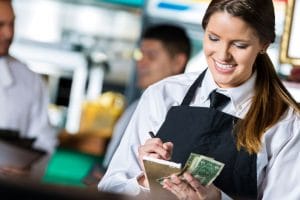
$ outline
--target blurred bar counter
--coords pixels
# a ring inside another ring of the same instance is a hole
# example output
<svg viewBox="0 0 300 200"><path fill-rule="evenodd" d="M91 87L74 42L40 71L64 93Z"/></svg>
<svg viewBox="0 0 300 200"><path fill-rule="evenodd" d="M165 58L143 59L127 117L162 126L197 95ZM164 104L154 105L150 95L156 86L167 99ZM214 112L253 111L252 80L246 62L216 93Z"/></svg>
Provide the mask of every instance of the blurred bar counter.
<svg viewBox="0 0 300 200"><path fill-rule="evenodd" d="M11 177L0 175L0 194L3 199L19 199L20 197L23 199L41 199L46 200L44 199L67 200L83 200L81 199L90 200L102 199L109 200L118 200L133 199L130 197L118 194L99 192L92 188L80 188L76 187L76 188L70 186L52 185L44 183L37 182L23 177Z"/></svg>

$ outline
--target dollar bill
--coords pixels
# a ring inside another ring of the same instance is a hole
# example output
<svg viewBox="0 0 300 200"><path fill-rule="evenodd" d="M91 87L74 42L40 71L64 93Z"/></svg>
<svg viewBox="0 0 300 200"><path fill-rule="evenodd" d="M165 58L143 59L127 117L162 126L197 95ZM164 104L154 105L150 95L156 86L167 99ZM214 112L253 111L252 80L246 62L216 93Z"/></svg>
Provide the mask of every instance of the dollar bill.
<svg viewBox="0 0 300 200"><path fill-rule="evenodd" d="M202 185L206 186L211 184L217 177L221 172L224 166L225 165L221 162L217 161L210 157L204 156L199 154L191 153L184 167L177 175L180 176L186 171L192 174ZM167 178L170 178L170 176L166 176L168 177L162 177L156 180L160 183L161 185L163 181L163 180Z"/></svg>
<svg viewBox="0 0 300 200"><path fill-rule="evenodd" d="M187 165L186 170L187 171L193 175L202 185L206 186L211 184L217 177L221 172L224 166L224 163L217 161L212 158L197 154L193 153L192 152L186 164Z"/></svg>

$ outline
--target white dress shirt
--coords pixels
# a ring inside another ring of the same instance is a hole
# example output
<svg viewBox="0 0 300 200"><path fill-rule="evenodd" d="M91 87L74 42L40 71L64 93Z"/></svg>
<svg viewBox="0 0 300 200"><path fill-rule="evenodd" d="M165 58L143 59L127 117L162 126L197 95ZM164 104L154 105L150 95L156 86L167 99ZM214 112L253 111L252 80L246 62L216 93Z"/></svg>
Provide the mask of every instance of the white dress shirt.
<svg viewBox="0 0 300 200"><path fill-rule="evenodd" d="M143 173L138 161L138 155L137 148L150 138L148 134L149 131L157 132L164 121L167 113L171 107L180 105L189 88L198 76L199 73L194 72L167 78L149 87L143 94L136 110L126 130L119 147L114 155L107 171L98 186L98 190L130 194L135 195L144 189L137 183L137 178ZM279 123L267 130L263 138L261 151L257 155L257 177L258 195L259 199L300 199L300 179L299 175L300 171L300 116L290 108L282 117ZM251 104L251 100L254 94L254 86L256 77L255 73L248 81L238 87L227 89L218 88L213 79L208 69L202 83L202 86L198 88L193 101L191 102L190 106L195 106L208 107L210 103L208 98L211 91L215 89L231 98L231 102L222 111L240 118L244 118ZM222 194L223 199L226 199L226 195Z"/></svg>
<svg viewBox="0 0 300 200"><path fill-rule="evenodd" d="M135 110L137 106L139 99L137 99L128 106L122 115L118 120L114 128L113 132L112 137L106 150L102 165L105 168L107 168L111 160L114 153L118 147L125 131Z"/></svg>
<svg viewBox="0 0 300 200"><path fill-rule="evenodd" d="M53 152L57 143L57 130L50 126L48 118L48 93L44 83L39 75L33 72L24 64L14 58L9 56L1 57L0 58L0 129L10 129L19 131L21 137L28 138L37 138L34 144L34 148L41 149L49 152Z"/></svg>

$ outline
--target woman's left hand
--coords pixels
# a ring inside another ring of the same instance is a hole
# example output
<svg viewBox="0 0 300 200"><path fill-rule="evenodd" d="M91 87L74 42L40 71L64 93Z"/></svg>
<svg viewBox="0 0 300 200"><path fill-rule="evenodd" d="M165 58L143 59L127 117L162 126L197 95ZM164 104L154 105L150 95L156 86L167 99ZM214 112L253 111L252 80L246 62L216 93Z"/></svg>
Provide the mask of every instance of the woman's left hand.
<svg viewBox="0 0 300 200"><path fill-rule="evenodd" d="M204 186L195 178L189 173L185 172L182 178L175 175L172 175L170 179L166 179L165 178L163 187L171 192L179 198L177 199L184 200L220 200L221 198L221 193L218 188L217 188L212 184L208 186Z"/></svg>

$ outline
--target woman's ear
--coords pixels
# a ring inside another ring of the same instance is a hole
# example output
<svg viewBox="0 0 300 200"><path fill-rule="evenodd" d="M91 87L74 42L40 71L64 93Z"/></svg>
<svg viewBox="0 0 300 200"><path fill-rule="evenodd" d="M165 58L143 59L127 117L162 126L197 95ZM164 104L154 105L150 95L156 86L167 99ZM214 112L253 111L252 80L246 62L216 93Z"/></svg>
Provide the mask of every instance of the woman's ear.
<svg viewBox="0 0 300 200"><path fill-rule="evenodd" d="M267 43L265 44L264 44L259 52L259 54L265 54L270 44L271 43Z"/></svg>
<svg viewBox="0 0 300 200"><path fill-rule="evenodd" d="M262 50L260 51L266 52L268 48L270 45L270 43L266 43L265 45L264 43Z"/></svg>

